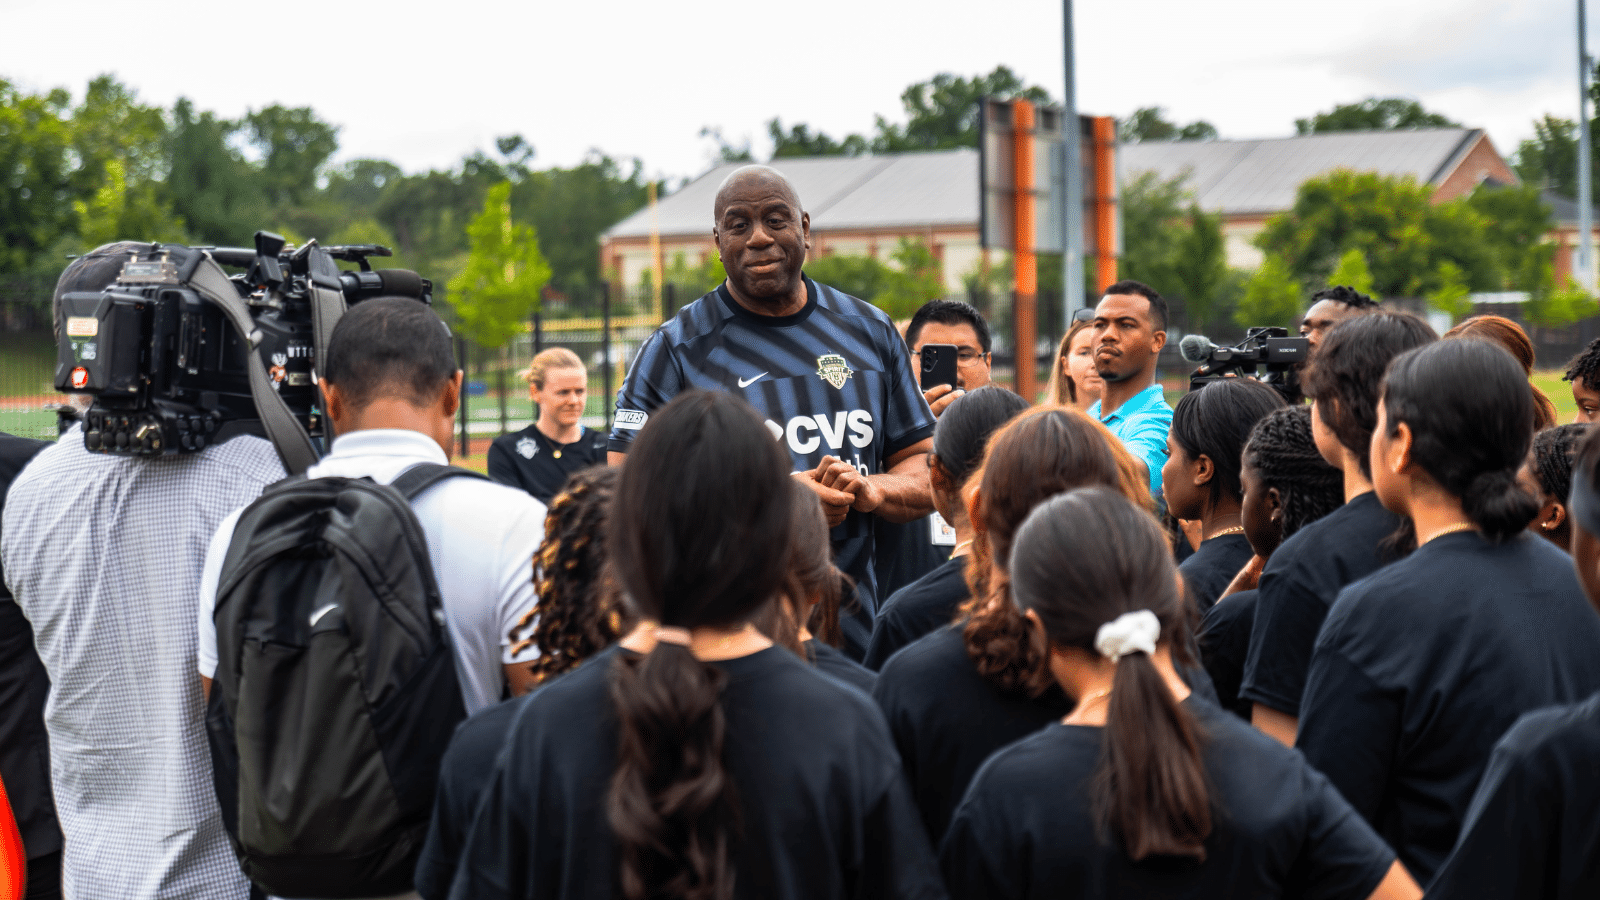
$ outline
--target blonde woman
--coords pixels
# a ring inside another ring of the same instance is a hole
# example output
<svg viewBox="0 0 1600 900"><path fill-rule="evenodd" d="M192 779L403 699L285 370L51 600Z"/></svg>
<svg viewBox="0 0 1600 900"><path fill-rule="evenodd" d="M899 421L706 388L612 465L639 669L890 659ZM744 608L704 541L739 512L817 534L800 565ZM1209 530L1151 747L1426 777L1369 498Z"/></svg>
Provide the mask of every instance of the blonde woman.
<svg viewBox="0 0 1600 900"><path fill-rule="evenodd" d="M488 473L491 479L523 490L547 505L571 473L606 461L606 434L586 428L580 421L586 404L587 372L580 358L567 348L555 347L537 353L526 373L530 397L537 404L538 418L532 426L496 439L488 452Z"/></svg>
<svg viewBox="0 0 1600 900"><path fill-rule="evenodd" d="M1064 406L1071 406L1085 412L1102 397L1104 383L1094 367L1091 321L1087 319L1076 319L1059 344L1054 366L1046 390L1046 402Z"/></svg>

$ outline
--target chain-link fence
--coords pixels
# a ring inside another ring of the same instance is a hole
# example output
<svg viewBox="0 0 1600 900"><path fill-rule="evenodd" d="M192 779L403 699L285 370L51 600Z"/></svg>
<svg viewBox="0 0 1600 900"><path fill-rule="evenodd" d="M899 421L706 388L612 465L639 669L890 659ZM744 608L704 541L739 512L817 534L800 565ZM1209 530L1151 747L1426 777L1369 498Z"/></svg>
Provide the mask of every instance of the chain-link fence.
<svg viewBox="0 0 1600 900"><path fill-rule="evenodd" d="M41 439L53 439L57 433L54 408L62 399L53 386L56 353L50 318L50 302L55 280L15 278L0 279L0 432Z"/></svg>
<svg viewBox="0 0 1600 900"><path fill-rule="evenodd" d="M699 289L667 284L657 294L646 288L618 289L603 284L550 296L524 330L502 348L483 348L458 340L457 348L467 381L455 436L462 455L480 456L494 437L524 428L535 421L538 415L522 376L535 353L550 347L566 347L586 363L589 386L583 424L598 430L609 430L615 393L641 344L661 322L701 295ZM50 440L56 433L55 407L62 399L54 390L55 346L49 317L53 280L14 278L0 281L0 431ZM1600 317L1563 328L1540 328L1524 324L1518 304L1481 305L1474 312L1504 315L1524 325L1536 345L1540 369L1558 368L1600 334ZM954 298L970 300L991 323L995 340L995 379L1004 384L1015 384L1014 303L1009 295L997 294ZM1059 294L1041 292L1035 300L1037 384L1045 385L1066 320ZM1187 317L1176 309L1167 351L1162 354L1163 377L1180 380L1190 366L1175 351ZM1206 330L1218 344L1235 342L1243 331L1227 322ZM449 317L448 304L438 296L439 311Z"/></svg>

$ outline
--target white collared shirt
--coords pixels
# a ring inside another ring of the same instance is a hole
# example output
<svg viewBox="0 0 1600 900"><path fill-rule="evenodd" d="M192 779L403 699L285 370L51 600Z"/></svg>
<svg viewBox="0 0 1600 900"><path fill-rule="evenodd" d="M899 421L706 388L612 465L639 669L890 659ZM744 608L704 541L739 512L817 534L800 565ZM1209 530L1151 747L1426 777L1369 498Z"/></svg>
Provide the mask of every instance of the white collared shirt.
<svg viewBox="0 0 1600 900"><path fill-rule="evenodd" d="M438 581L464 699L469 714L500 701L505 665L530 660L536 655L531 650L514 657L510 652L512 627L537 603L532 576L532 559L542 539L546 507L522 491L486 481L461 477L447 480L419 495L412 506L425 535L433 570ZM339 436L328 455L306 472L309 477L367 477L386 485L418 463L447 463L447 456L434 440L416 431L372 428ZM217 664L216 631L212 615L221 567L242 508L229 516L216 531L205 559L198 609L200 675L212 678Z"/></svg>

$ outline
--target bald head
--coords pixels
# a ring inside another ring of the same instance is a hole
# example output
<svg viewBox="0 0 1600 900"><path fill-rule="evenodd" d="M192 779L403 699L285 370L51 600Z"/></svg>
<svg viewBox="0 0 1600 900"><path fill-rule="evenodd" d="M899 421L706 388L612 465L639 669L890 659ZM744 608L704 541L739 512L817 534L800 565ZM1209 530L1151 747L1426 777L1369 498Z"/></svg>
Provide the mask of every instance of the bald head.
<svg viewBox="0 0 1600 900"><path fill-rule="evenodd" d="M738 168L726 178L720 187L714 202L714 219L720 220L731 197L739 195L753 188L779 193L791 203L797 212L801 209L801 204L793 187L784 175L775 169L764 165L749 165Z"/></svg>
<svg viewBox="0 0 1600 900"><path fill-rule="evenodd" d="M724 181L716 196L713 234L727 278L726 284L734 300L755 313L774 316L791 314L803 308L808 297L801 272L809 245L809 218L802 209L793 187L782 174L766 166L753 165L739 168Z"/></svg>

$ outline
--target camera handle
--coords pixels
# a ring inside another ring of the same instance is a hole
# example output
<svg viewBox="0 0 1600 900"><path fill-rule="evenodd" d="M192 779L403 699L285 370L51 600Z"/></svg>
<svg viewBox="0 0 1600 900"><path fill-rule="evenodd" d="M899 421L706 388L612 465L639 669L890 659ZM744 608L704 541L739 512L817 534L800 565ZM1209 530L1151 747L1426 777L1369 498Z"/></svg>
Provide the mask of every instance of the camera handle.
<svg viewBox="0 0 1600 900"><path fill-rule="evenodd" d="M276 391L257 350L260 338L247 308L231 281L208 251L193 250L180 267L180 278L218 307L249 346L248 373L254 405L268 439L272 442L289 474L298 476L318 460L318 454L309 437Z"/></svg>

